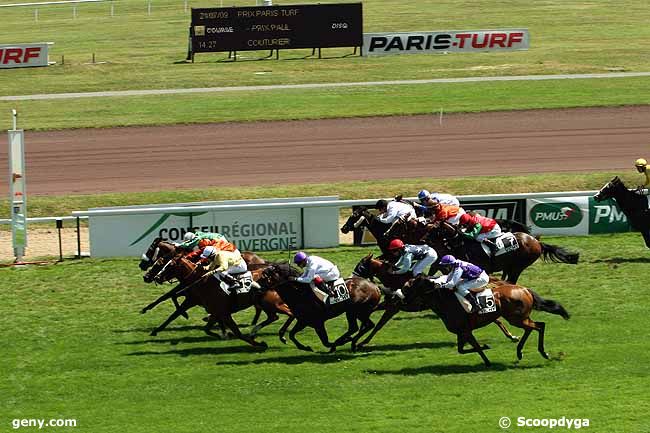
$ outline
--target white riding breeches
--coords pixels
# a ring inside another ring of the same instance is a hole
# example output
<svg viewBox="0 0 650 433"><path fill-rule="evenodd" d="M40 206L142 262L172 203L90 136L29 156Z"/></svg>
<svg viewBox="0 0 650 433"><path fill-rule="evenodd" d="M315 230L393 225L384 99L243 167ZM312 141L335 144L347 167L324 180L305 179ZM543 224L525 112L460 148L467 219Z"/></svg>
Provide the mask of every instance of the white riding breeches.
<svg viewBox="0 0 650 433"><path fill-rule="evenodd" d="M236 274L243 273L247 271L247 266L246 262L242 259L238 264L230 266L227 270L224 271L224 273L229 274Z"/></svg>
<svg viewBox="0 0 650 433"><path fill-rule="evenodd" d="M477 235L476 238L477 241L481 242L486 239L491 239L497 237L502 234L502 230L498 224L496 224L492 230L488 232Z"/></svg>
<svg viewBox="0 0 650 433"><path fill-rule="evenodd" d="M463 280L457 284L456 289L459 294L464 297L469 293L470 289L480 288L486 286L489 282L489 277L484 270L476 279L468 280Z"/></svg>
<svg viewBox="0 0 650 433"><path fill-rule="evenodd" d="M414 277L425 272L435 261L438 257L426 255L423 259L416 263L416 264L412 269L412 274Z"/></svg>

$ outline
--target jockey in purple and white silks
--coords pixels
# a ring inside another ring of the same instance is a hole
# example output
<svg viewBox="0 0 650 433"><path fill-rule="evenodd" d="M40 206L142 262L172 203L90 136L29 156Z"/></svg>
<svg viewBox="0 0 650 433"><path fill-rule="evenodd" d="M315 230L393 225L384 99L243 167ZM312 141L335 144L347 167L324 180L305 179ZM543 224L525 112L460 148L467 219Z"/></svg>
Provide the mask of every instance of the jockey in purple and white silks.
<svg viewBox="0 0 650 433"><path fill-rule="evenodd" d="M489 283L489 277L483 269L471 263L457 259L453 256L449 255L444 255L439 262L439 266L446 266L451 268L451 272L445 276L438 278L435 282L441 285L442 288L446 288L452 290L454 289L472 305L472 312L480 310L480 308L469 290L484 287Z"/></svg>
<svg viewBox="0 0 650 433"><path fill-rule="evenodd" d="M407 220L417 217L414 208L409 204L399 201L392 201L388 202L385 200L378 200L375 206L381 213L378 217L379 221L385 224L392 224L400 218Z"/></svg>

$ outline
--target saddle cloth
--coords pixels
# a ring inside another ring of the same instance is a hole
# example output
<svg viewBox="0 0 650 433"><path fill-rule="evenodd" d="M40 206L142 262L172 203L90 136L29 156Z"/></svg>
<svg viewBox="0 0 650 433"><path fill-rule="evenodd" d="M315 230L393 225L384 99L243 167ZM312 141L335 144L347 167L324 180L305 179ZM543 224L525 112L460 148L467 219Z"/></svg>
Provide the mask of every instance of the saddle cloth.
<svg viewBox="0 0 650 433"><path fill-rule="evenodd" d="M496 304L494 300L494 296L491 288L487 287L484 290L478 293L473 293L473 296L475 296L478 304L481 308L478 313L480 315L489 313L497 311ZM472 313L471 308L471 304L457 292L455 290L455 294L463 309L468 313Z"/></svg>
<svg viewBox="0 0 650 433"><path fill-rule="evenodd" d="M331 294L331 295L323 292L319 289L312 283L311 286L312 289L317 298L326 305L332 305L340 303L350 299L350 294L348 290L344 278L339 278L332 282L327 282L326 284Z"/></svg>
<svg viewBox="0 0 650 433"><path fill-rule="evenodd" d="M491 240L496 244L497 248L495 252L495 257L517 250L519 246L518 242L514 234L510 232L506 232ZM491 254L490 248L484 243L480 243L486 255L490 256Z"/></svg>
<svg viewBox="0 0 650 433"><path fill-rule="evenodd" d="M220 287L226 294L230 294L233 288L237 294L246 294L250 291L254 284L252 273L250 271L246 271L246 272L234 274L229 275L238 281L233 287L229 286L226 282L220 280ZM214 274L216 278L219 278L218 274Z"/></svg>

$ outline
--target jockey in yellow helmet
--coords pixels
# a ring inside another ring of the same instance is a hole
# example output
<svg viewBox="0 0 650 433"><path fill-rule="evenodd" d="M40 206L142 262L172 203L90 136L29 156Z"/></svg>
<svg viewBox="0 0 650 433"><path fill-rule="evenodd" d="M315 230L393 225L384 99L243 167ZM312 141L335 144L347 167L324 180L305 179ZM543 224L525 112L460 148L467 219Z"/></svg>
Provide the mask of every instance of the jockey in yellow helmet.
<svg viewBox="0 0 650 433"><path fill-rule="evenodd" d="M641 190L650 187L650 172L648 172L647 167L647 162L644 158L640 158L635 161L635 166L638 172L644 174L645 176L645 182L641 185L640 185L638 189Z"/></svg>

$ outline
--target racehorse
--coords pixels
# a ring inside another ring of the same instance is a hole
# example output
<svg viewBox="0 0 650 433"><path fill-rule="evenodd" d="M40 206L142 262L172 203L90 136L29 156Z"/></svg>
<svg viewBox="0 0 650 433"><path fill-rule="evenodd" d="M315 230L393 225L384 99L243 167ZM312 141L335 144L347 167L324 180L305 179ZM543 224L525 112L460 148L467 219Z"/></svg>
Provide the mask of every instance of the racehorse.
<svg viewBox="0 0 650 433"><path fill-rule="evenodd" d="M513 233L518 245L516 250L492 257L486 253L480 243L473 240L467 240L456 226L444 221L433 223L432 229L425 238L426 243L434 248L440 256L451 254L464 259L481 267L488 273L503 271L502 279L511 283L515 284L523 270L530 266L541 256L546 261L560 262L571 264L577 264L579 257L579 253L572 253L563 248L538 241L535 237L521 232Z"/></svg>
<svg viewBox="0 0 650 433"><path fill-rule="evenodd" d="M624 184L618 176L616 176L602 188L593 198L598 202L608 199L614 199L628 219L632 228L640 231L647 247L650 248L650 218L649 197L641 195L629 190Z"/></svg>
<svg viewBox="0 0 650 433"><path fill-rule="evenodd" d="M389 272L393 266L389 263L372 258L374 254L370 253L358 263L353 271L353 275L365 278L373 281L374 276L378 278L384 286L394 290L402 288L406 282L413 278L410 272L403 274L393 274ZM360 347L368 344L377 332L394 316L400 311L414 312L418 312L433 308L429 299L425 297L409 297L402 302L398 301L394 296L384 297L384 312L379 321L368 336L356 346ZM509 340L515 342L520 339L511 334L505 325L499 319L495 319L495 323ZM501 280L492 279L491 284L504 284Z"/></svg>
<svg viewBox="0 0 650 433"><path fill-rule="evenodd" d="M179 311L184 311L196 305L203 305L210 314L205 329L206 333L213 335L210 330L215 323L219 322L222 327L227 326L232 330L233 326L238 329L234 335L256 346L242 336L230 314L247 308L254 304L259 311L264 310L268 319L255 326L249 337L254 337L260 329L278 320L278 313L287 314L289 318L279 331L280 340L286 344L284 334L293 320L293 313L274 290L267 290L261 293L254 292L252 288L248 293L238 295L234 298L221 290L218 279L211 277L202 278L202 273L195 270L198 266L180 255L171 259L156 277L157 282L168 281L175 278L179 280L180 284L174 291L175 296L185 295L186 299L167 321L153 331L151 335L155 335L172 321L180 315ZM254 281L260 278L262 271L271 264L269 263L249 265ZM168 293L154 302L161 302L165 296L174 296ZM147 305L148 309L154 308Z"/></svg>
<svg viewBox="0 0 650 433"><path fill-rule="evenodd" d="M480 346L473 334L473 330L483 327L501 317L505 318L510 324L524 329L524 333L517 346L517 358L521 361L523 348L530 334L534 330L538 332L538 350L542 357L549 359L544 347L545 323L534 321L530 318L530 313L534 310L543 311L562 316L565 320L569 320L570 315L561 304L555 301L543 298L531 289L513 284L503 284L492 287L496 311L483 314L476 312L469 314L465 311L452 291L442 288L431 280L424 278L417 278L405 283L404 291L413 291L412 296L420 296L428 299L435 313L440 317L448 331L457 335L457 349L461 354L478 352L487 367L491 365L484 352L490 347L486 345ZM472 345L471 349L464 349L466 343Z"/></svg>
<svg viewBox="0 0 650 433"><path fill-rule="evenodd" d="M258 281L263 287L275 289L289 306L297 321L296 325L290 331L289 336L299 350L312 351L311 347L301 344L296 338L296 334L308 326L313 327L324 346L330 348L330 353L335 351L337 347L350 341L352 351L356 350L357 341L375 326L369 317L379 304L381 297L380 289L373 283L365 279L356 277L344 280L349 294L349 299L332 305L325 306L321 301L317 299L312 290L290 279L298 275L297 271L287 264L279 264L267 267ZM325 326L325 321L338 316L343 313L347 314L348 330L331 344L329 339ZM361 327L356 323L361 320Z"/></svg>
<svg viewBox="0 0 650 433"><path fill-rule="evenodd" d="M364 207L358 207L347 220L340 230L344 235L359 227L366 227L373 235L376 239L379 247L383 253L386 253L386 249L390 241L396 237L387 237L386 232L391 228L391 224L382 223L377 217L371 213ZM409 234L407 238L402 240L406 243L418 243L419 239L416 238L417 234Z"/></svg>
<svg viewBox="0 0 650 433"><path fill-rule="evenodd" d="M175 254L184 252L177 252L175 244L164 240L158 236L150 245L147 250L143 255L139 265L142 270L150 269L144 274L143 279L145 283L149 283L154 282L154 278ZM186 307L182 308L178 302L176 292L178 291L175 287L140 311L144 313L153 308L166 299L171 299L176 309L168 318L165 322L154 330L151 335L155 335L170 323L181 315L187 319L189 318L186 312L188 309L201 303L197 300L188 299L182 304ZM267 262L256 254L251 252L243 252L242 257L248 265L265 263ZM256 312L250 325L256 325L263 310L257 305L255 305Z"/></svg>

